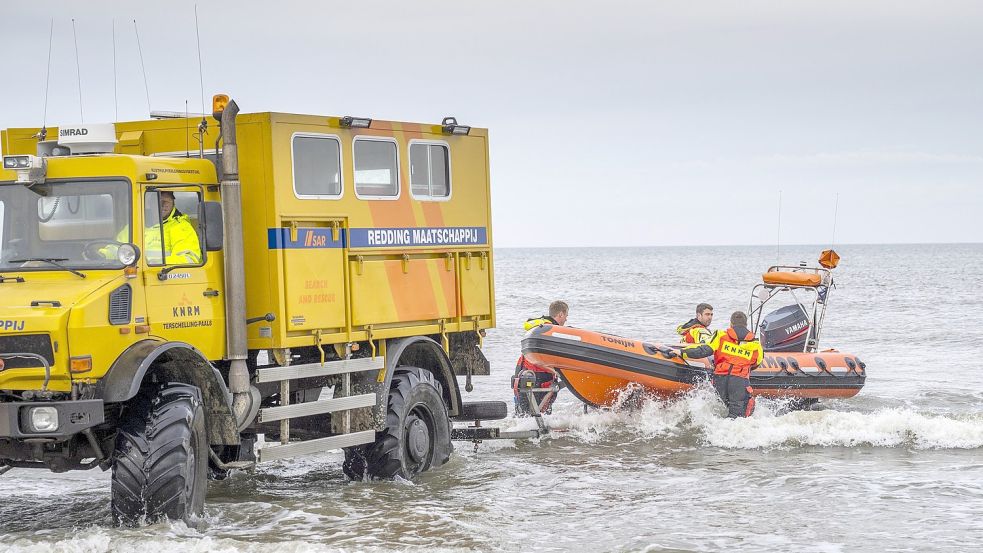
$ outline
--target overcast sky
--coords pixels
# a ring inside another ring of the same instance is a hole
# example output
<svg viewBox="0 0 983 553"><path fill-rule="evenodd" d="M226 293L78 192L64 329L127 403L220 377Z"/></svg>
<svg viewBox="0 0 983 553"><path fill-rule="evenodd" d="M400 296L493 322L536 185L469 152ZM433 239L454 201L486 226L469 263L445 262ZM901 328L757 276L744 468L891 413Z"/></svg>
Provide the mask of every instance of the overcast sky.
<svg viewBox="0 0 983 553"><path fill-rule="evenodd" d="M839 194L835 241L850 243L923 242L983 242L983 1L881 2L512 1L198 2L206 100L215 92L229 92L245 111L281 111L430 122L451 114L464 124L489 128L495 245L530 246L773 244L779 238L778 199L782 196L781 243L828 243L833 237L834 198ZM201 110L193 2L109 2L87 1L5 2L0 24L0 46L4 62L0 128L41 125L50 20L55 24L47 124L76 123L81 118L71 19L76 20L84 118L89 123L115 119L112 24L116 21L119 120L146 118L147 102L132 20L137 19L153 110Z"/></svg>

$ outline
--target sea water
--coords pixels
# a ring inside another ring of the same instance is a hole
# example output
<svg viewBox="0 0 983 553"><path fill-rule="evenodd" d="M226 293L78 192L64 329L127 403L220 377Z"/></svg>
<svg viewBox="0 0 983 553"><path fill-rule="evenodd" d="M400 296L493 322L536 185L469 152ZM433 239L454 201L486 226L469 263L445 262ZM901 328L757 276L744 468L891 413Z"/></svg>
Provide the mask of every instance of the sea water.
<svg viewBox="0 0 983 553"><path fill-rule="evenodd" d="M702 387L675 401L649 400L633 412L585 411L567 390L562 392L548 423L558 430L540 440L485 442L477 449L460 441L449 464L412 482L349 482L342 476L339 452L279 462L210 485L204 522L196 527L167 522L134 529L114 528L109 517L109 475L98 471L59 474L16 469L0 477L0 550L35 552L269 551L274 552L427 550L590 551L979 551L983 545L983 359L983 245L842 246L821 345L858 355L867 365L868 383L855 399L823 402L817 411L790 411L783 402L762 400L751 419L729 420L712 391ZM714 328L724 327L731 311L747 308L751 290L769 264L812 262L823 246L617 249L504 249L495 251L497 328L489 332L484 346L494 374L475 378L476 389L466 400L511 400L508 388L526 318L542 315L554 298L570 303L570 325L653 341L673 341L675 326L693 316L695 304L709 301L715 308ZM510 429L534 428L532 420L511 418L501 422Z"/></svg>

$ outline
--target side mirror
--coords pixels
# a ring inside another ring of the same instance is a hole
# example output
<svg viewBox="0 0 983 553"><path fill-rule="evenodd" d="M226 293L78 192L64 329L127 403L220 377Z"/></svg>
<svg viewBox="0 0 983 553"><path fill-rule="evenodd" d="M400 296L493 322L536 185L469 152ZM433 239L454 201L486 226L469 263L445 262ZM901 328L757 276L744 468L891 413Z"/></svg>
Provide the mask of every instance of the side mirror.
<svg viewBox="0 0 983 553"><path fill-rule="evenodd" d="M199 216L199 220L204 227L205 243L206 251L219 251L223 249L224 231L224 223L221 202L207 201L201 204Z"/></svg>

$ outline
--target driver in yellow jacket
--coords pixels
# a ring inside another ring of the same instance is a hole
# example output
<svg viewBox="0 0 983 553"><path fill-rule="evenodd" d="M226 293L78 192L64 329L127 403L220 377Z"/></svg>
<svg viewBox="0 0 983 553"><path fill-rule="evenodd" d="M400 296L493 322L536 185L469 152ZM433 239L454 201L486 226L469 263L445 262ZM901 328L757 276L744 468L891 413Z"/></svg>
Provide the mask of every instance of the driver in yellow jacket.
<svg viewBox="0 0 983 553"><path fill-rule="evenodd" d="M180 212L174 205L174 193L162 190L159 194L160 215L163 225L163 233L160 225L155 225L144 230L144 250L149 263L161 263L161 235L163 234L164 244L163 250L165 264L196 264L201 263L202 258L199 238L188 216Z"/></svg>
<svg viewBox="0 0 983 553"><path fill-rule="evenodd" d="M161 191L159 195L160 217L163 221L164 261L168 265L201 263L202 259L199 237L188 217L175 207L175 198L173 192ZM161 264L161 224L156 224L144 230L144 254L150 264ZM100 254L106 258L115 258L117 245L111 244L100 249ZM129 226L125 225L117 235L116 242L125 243L129 236Z"/></svg>

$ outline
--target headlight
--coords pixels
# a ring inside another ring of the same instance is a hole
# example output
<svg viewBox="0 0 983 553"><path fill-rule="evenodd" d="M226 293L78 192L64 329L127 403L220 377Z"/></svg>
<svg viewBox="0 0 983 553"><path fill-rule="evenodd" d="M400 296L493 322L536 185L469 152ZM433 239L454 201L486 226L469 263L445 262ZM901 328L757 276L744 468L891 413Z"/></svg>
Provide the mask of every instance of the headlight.
<svg viewBox="0 0 983 553"><path fill-rule="evenodd" d="M9 170L15 170L17 173L17 183L24 184L38 183L43 183L45 179L47 159L31 155L3 156L3 168Z"/></svg>
<svg viewBox="0 0 983 553"><path fill-rule="evenodd" d="M59 426L58 415L57 409L53 407L44 406L40 407L34 407L29 410L29 423L31 431L40 433L57 431Z"/></svg>
<svg viewBox="0 0 983 553"><path fill-rule="evenodd" d="M139 257L139 252L135 245L131 244L124 244L118 247L117 253L118 261L125 266L130 266L136 263Z"/></svg>

